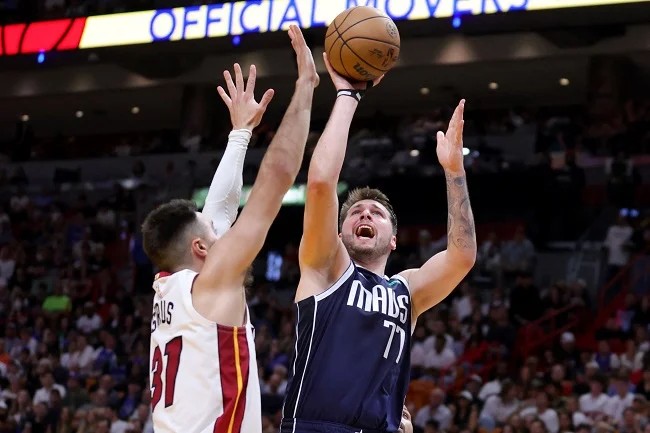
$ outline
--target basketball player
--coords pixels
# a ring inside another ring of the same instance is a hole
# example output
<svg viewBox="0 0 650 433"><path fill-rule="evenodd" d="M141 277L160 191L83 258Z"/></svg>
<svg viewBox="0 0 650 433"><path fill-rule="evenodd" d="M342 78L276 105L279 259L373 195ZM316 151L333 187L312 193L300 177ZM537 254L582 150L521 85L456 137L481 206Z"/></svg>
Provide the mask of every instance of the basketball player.
<svg viewBox="0 0 650 433"><path fill-rule="evenodd" d="M281 207L282 199L293 183L300 168L309 129L311 107L314 90L319 81L311 53L298 27L291 26L289 33L298 63L298 77L293 97L282 122L264 157L249 199L236 223L229 230L227 216L222 226L226 230L220 238L210 217L197 212L193 203L183 200L173 200L152 211L143 224L144 249L155 265L166 272L159 273L154 284L155 291L151 329L151 371L150 376L154 430L158 433L261 433L261 404L252 328L248 314L243 285L246 272L261 248L273 220ZM235 66L235 83L226 73L227 93L222 89L218 92L228 107L235 128L251 130L257 125L272 95L267 92L259 104L254 99L255 74L253 69L245 87L240 67Z"/></svg>
<svg viewBox="0 0 650 433"><path fill-rule="evenodd" d="M466 275L474 264L476 253L475 231L463 164L462 143L464 100L457 106L446 133L437 132L437 154L446 176L448 203L448 248L430 258L421 268L406 270L390 278L384 276L387 259L396 246L397 219L388 198L378 190L366 188L352 191L342 207L338 224L337 182L343 164L351 121L363 94L362 85L354 85L335 72L325 57L325 63L338 93L329 121L314 151L309 168L303 235L299 252L301 276L295 300L297 307L297 332L292 373L283 410L282 433L334 432L339 433L393 433L399 431L409 376L411 332L418 316L444 299Z"/></svg>

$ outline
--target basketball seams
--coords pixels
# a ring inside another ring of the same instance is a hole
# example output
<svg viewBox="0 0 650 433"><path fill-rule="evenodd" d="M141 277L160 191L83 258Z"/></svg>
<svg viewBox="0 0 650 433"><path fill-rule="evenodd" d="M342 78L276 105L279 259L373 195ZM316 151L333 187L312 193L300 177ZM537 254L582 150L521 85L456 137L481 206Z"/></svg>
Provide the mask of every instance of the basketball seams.
<svg viewBox="0 0 650 433"><path fill-rule="evenodd" d="M357 36L349 38L345 41L348 42L357 39L370 40L368 41L380 42L391 46L396 48L400 51L400 46L386 41L374 38L371 38L363 36Z"/></svg>
<svg viewBox="0 0 650 433"><path fill-rule="evenodd" d="M368 39L370 38L359 37L351 38L347 40L341 39L343 41L343 45L349 49L351 53L355 55L361 61L372 68L383 73L387 72L392 68L385 69L379 68L374 66L369 63L349 46L347 42L353 39ZM340 51L341 63L347 74L349 74L342 59L342 48ZM369 39L378 42L384 42L380 40Z"/></svg>
<svg viewBox="0 0 650 433"><path fill-rule="evenodd" d="M348 76L352 76L351 75L347 69L344 61L343 60L343 47L346 47L352 51L347 45L346 41L342 38L339 35L339 39L342 41L343 45L339 51L339 56L340 62L344 70Z"/></svg>
<svg viewBox="0 0 650 433"><path fill-rule="evenodd" d="M328 55L328 59L329 57L332 49L335 43L340 39L342 42L343 46L347 46L346 41L342 38L342 34L339 32L339 28L334 21L334 26L335 30L338 35L337 40L334 41L330 47L330 49ZM339 48L339 60L342 67L347 75L350 76L350 74L345 65L344 61L343 60L342 51L342 46L340 50ZM350 15L351 11L350 13L347 15Z"/></svg>
<svg viewBox="0 0 650 433"><path fill-rule="evenodd" d="M338 27L341 26L342 26L347 19L355 9L354 8L350 8L350 9L343 19L339 25L339 26L336 25L336 18L332 23L332 24L334 27L334 31L333 31L329 34L326 35L326 38L333 34L335 30L336 31L338 32Z"/></svg>
<svg viewBox="0 0 650 433"><path fill-rule="evenodd" d="M363 19L356 22L346 29L341 33L339 34L342 36L354 27L360 24L373 19L382 19L386 20L388 18L384 16L372 16Z"/></svg>

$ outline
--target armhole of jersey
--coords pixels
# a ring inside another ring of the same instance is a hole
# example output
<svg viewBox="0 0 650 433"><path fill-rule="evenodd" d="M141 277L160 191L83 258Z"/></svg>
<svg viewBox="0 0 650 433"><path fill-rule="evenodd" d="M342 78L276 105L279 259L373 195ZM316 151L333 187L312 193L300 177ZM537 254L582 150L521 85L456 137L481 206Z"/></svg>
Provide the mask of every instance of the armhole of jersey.
<svg viewBox="0 0 650 433"><path fill-rule="evenodd" d="M392 279L400 281L407 289L409 293L409 297L411 296L411 292L410 287L407 280L402 276L398 274L397 274L390 278L391 279Z"/></svg>
<svg viewBox="0 0 650 433"><path fill-rule="evenodd" d="M409 301L411 309L411 334L412 336L415 330L417 318L415 316L413 310L413 303L411 290L407 280L402 276L398 274L397 274L390 278L391 279L392 279L400 281L406 287L409 294Z"/></svg>
<svg viewBox="0 0 650 433"><path fill-rule="evenodd" d="M189 288L183 291L182 295L186 310L188 314L192 319L201 324L207 326L215 326L218 324L210 320L201 315L193 306L193 299L192 297L193 285L198 274L197 272L189 270L184 270L187 274L182 276L184 280L181 284L184 289L187 285ZM186 282L190 284L185 285Z"/></svg>
<svg viewBox="0 0 650 433"><path fill-rule="evenodd" d="M325 291L314 296L315 300L319 301L326 298L335 292L339 288L343 285L344 282L348 280L353 273L354 269L354 262L350 261L349 265L341 277L331 286Z"/></svg>

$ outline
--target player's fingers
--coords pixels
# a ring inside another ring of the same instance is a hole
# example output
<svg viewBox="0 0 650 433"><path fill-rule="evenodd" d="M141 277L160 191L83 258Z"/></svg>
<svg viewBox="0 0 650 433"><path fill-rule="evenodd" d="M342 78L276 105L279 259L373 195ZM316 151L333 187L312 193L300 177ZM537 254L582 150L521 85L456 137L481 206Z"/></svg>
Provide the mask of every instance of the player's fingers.
<svg viewBox="0 0 650 433"><path fill-rule="evenodd" d="M255 65L251 65L249 71L249 75L247 80L246 89L246 93L252 96L254 93L255 86L256 82L256 69Z"/></svg>
<svg viewBox="0 0 650 433"><path fill-rule="evenodd" d="M442 142L445 138L445 134L441 131L438 131L436 136L437 142L438 145L442 143Z"/></svg>
<svg viewBox="0 0 650 433"><path fill-rule="evenodd" d="M272 99L274 95L274 90L272 89L268 89L264 94L259 104L262 110L265 111Z"/></svg>
<svg viewBox="0 0 650 433"><path fill-rule="evenodd" d="M383 74L374 80L373 81L373 87L378 85L383 79L385 76L385 74Z"/></svg>
<svg viewBox="0 0 650 433"><path fill-rule="evenodd" d="M456 126L459 120L461 107L461 106L460 102L455 109L449 123L449 129Z"/></svg>
<svg viewBox="0 0 650 433"><path fill-rule="evenodd" d="M323 54L324 63L328 72L331 75L329 76L334 76L334 72L332 67L329 61L327 54L324 51Z"/></svg>
<svg viewBox="0 0 650 433"><path fill-rule="evenodd" d="M449 122L447 131L445 135L455 138L460 128L460 123L462 119L463 101L457 105L454 111L452 116Z"/></svg>
<svg viewBox="0 0 650 433"><path fill-rule="evenodd" d="M455 115L456 117L454 124L454 136L456 144L462 144L462 138L464 126L464 121L463 117L464 113L465 100L462 99L456 109Z"/></svg>
<svg viewBox="0 0 650 433"><path fill-rule="evenodd" d="M460 120L460 125L457 132L456 139L456 143L462 146L463 140L464 120Z"/></svg>
<svg viewBox="0 0 650 433"><path fill-rule="evenodd" d="M305 42L304 37L301 31L299 26L291 24L290 29L291 29L293 34L293 38L297 43L301 45L305 45Z"/></svg>
<svg viewBox="0 0 650 433"><path fill-rule="evenodd" d="M230 73L227 69L225 72L224 70L224 76L229 93L229 94L231 98L235 97L236 93L236 89Z"/></svg>
<svg viewBox="0 0 650 433"><path fill-rule="evenodd" d="M235 74L235 80L237 92L238 91L242 93L245 91L244 86L243 76L241 68L239 64L235 62L234 66Z"/></svg>
<svg viewBox="0 0 650 433"><path fill-rule="evenodd" d="M218 86L217 90L220 96L228 108L230 108L232 103L232 102L230 98L227 94L223 87L219 86Z"/></svg>

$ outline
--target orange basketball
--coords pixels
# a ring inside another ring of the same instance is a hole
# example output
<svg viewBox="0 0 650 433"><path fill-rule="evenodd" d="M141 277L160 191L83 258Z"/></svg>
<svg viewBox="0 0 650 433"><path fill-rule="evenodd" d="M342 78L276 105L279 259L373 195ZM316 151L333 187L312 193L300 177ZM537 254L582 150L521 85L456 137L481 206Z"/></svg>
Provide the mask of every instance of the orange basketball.
<svg viewBox="0 0 650 433"><path fill-rule="evenodd" d="M325 40L325 51L334 70L340 74L354 81L367 81L372 80L388 72L398 60L400 51L400 38L398 30L391 18L375 8L364 6L357 6L348 9L337 16L333 22L328 27Z"/></svg>

